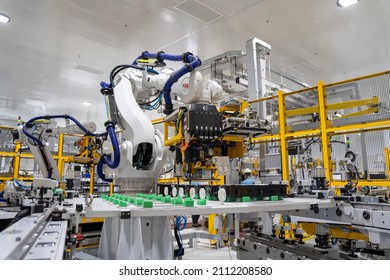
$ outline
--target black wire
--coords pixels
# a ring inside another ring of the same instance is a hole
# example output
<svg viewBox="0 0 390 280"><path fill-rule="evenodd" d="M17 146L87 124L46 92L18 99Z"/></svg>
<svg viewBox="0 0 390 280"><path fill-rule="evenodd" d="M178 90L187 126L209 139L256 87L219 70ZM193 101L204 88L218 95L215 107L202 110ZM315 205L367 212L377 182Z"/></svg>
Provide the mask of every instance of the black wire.
<svg viewBox="0 0 390 280"><path fill-rule="evenodd" d="M320 142L320 138L318 137L317 139L311 138L312 139L305 143L306 147L305 146L304 152L307 151L307 150L311 145L315 143L319 143Z"/></svg>
<svg viewBox="0 0 390 280"><path fill-rule="evenodd" d="M115 78L116 75L123 70L130 68L132 68L140 70L145 70L145 68L140 67L132 65L119 65L115 67L114 67L110 74L110 82L112 89L113 87L113 82Z"/></svg>
<svg viewBox="0 0 390 280"><path fill-rule="evenodd" d="M153 102L155 101L160 97L161 91L159 95L157 95L157 97L150 101L143 103L142 103L137 104L141 106L144 105L149 105Z"/></svg>
<svg viewBox="0 0 390 280"><path fill-rule="evenodd" d="M7 228L14 224L23 218L29 215L29 209L24 209L20 211L19 211L7 227Z"/></svg>
<svg viewBox="0 0 390 280"><path fill-rule="evenodd" d="M357 179L362 179L362 178L359 173L356 165L353 165L355 170L356 176L359 178Z"/></svg>
<svg viewBox="0 0 390 280"><path fill-rule="evenodd" d="M356 155L355 153L351 151L347 151L344 157L347 158L351 159L351 163L352 162L355 162L356 160ZM352 158L349 157L350 154L352 157Z"/></svg>
<svg viewBox="0 0 390 280"><path fill-rule="evenodd" d="M255 147L255 143L254 143L250 145L247 150L248 150L248 151L253 149Z"/></svg>
<svg viewBox="0 0 390 280"><path fill-rule="evenodd" d="M332 143L338 143L342 144L347 145L347 143L340 141L336 140L332 140L332 141L329 142Z"/></svg>
<svg viewBox="0 0 390 280"><path fill-rule="evenodd" d="M166 171L165 170L165 174L170 172L173 171L174 167L173 166L170 170Z"/></svg>

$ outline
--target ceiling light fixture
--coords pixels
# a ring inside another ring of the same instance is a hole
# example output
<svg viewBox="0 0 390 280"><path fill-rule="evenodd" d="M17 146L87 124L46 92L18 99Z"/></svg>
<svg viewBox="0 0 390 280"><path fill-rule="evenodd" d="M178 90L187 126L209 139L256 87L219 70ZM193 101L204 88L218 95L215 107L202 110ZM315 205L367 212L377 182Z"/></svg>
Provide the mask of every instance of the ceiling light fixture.
<svg viewBox="0 0 390 280"><path fill-rule="evenodd" d="M358 3L359 0L338 0L337 3L338 6L341 7L348 7L357 3Z"/></svg>
<svg viewBox="0 0 390 280"><path fill-rule="evenodd" d="M10 18L4 14L1 14L0 12L0 23L8 23L10 20Z"/></svg>
<svg viewBox="0 0 390 280"><path fill-rule="evenodd" d="M82 104L86 106L90 106L92 104L89 102L82 102Z"/></svg>

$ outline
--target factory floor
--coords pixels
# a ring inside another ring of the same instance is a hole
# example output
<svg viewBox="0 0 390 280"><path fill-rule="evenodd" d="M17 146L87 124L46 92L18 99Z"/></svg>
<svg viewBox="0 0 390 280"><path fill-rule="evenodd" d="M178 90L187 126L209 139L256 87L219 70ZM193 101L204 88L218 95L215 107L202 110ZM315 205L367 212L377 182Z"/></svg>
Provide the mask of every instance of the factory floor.
<svg viewBox="0 0 390 280"><path fill-rule="evenodd" d="M212 245L209 239L199 238L195 238L191 249L190 245L189 240L183 240L184 247L185 253L182 259L185 260L237 260L236 252L230 247L222 245L221 247L217 247L216 245ZM207 232L207 229L205 227L193 228L189 227L189 228L183 230L181 235L184 235L199 232ZM173 243L176 245L176 242Z"/></svg>
<svg viewBox="0 0 390 280"><path fill-rule="evenodd" d="M203 239L198 240L197 248L188 248L188 245L185 245L185 254L182 259L185 260L237 260L236 253L232 248L228 247L217 248L210 245L209 240Z"/></svg>

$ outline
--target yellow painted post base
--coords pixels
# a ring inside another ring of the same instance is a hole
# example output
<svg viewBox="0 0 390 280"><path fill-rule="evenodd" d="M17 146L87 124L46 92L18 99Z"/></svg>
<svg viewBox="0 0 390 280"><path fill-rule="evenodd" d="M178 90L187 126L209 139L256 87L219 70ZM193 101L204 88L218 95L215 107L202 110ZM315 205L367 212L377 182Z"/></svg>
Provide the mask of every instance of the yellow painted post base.
<svg viewBox="0 0 390 280"><path fill-rule="evenodd" d="M219 216L216 214L211 214L209 215L208 216L208 233L211 234L218 234L218 230L215 227L215 222L214 224L215 217ZM212 245L216 245L217 241L215 240L210 240L210 244Z"/></svg>

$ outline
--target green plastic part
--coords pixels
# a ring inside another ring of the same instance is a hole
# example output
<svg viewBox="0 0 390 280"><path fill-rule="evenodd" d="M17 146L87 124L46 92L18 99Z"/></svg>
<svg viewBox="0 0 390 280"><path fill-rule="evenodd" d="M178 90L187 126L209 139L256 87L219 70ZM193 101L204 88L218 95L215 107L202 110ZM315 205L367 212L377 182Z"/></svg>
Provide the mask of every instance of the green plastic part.
<svg viewBox="0 0 390 280"><path fill-rule="evenodd" d="M127 207L128 205L128 203L124 201L120 201L119 203L119 207Z"/></svg>
<svg viewBox="0 0 390 280"><path fill-rule="evenodd" d="M207 203L206 199L199 199L198 201L197 199L197 204L200 205L206 205L206 201Z"/></svg>
<svg viewBox="0 0 390 280"><path fill-rule="evenodd" d="M176 205L183 204L183 202L182 198L178 197L176 197L175 199L174 197L173 204L178 204Z"/></svg>
<svg viewBox="0 0 390 280"><path fill-rule="evenodd" d="M169 195L165 197L164 196L163 201L165 203L171 203L171 196Z"/></svg>
<svg viewBox="0 0 390 280"><path fill-rule="evenodd" d="M129 202L133 204L135 203L136 198L134 197L129 197Z"/></svg>
<svg viewBox="0 0 390 280"><path fill-rule="evenodd" d="M120 203L119 199L114 199L114 204L119 205L119 201Z"/></svg>
<svg viewBox="0 0 390 280"><path fill-rule="evenodd" d="M62 194L63 192L63 190L61 189L55 189L54 193L57 194Z"/></svg>
<svg viewBox="0 0 390 280"><path fill-rule="evenodd" d="M186 207L194 207L194 200L190 199L192 198L187 198L183 201L183 205Z"/></svg>
<svg viewBox="0 0 390 280"><path fill-rule="evenodd" d="M142 205L144 209L145 208L153 208L153 201L151 200L144 200Z"/></svg>
<svg viewBox="0 0 390 280"><path fill-rule="evenodd" d="M135 205L143 205L143 203L144 199L142 198L136 198L135 201Z"/></svg>
<svg viewBox="0 0 390 280"><path fill-rule="evenodd" d="M249 196L245 196L241 198L243 199L240 201L245 202L250 202L251 200Z"/></svg>
<svg viewBox="0 0 390 280"><path fill-rule="evenodd" d="M283 200L283 196L279 196L279 198L278 196L279 200Z"/></svg>
<svg viewBox="0 0 390 280"><path fill-rule="evenodd" d="M279 197L277 196L270 196L270 199L268 200L273 201L278 201L279 199Z"/></svg>
<svg viewBox="0 0 390 280"><path fill-rule="evenodd" d="M142 198L143 196L143 194L139 193L137 193L136 196L138 198Z"/></svg>

